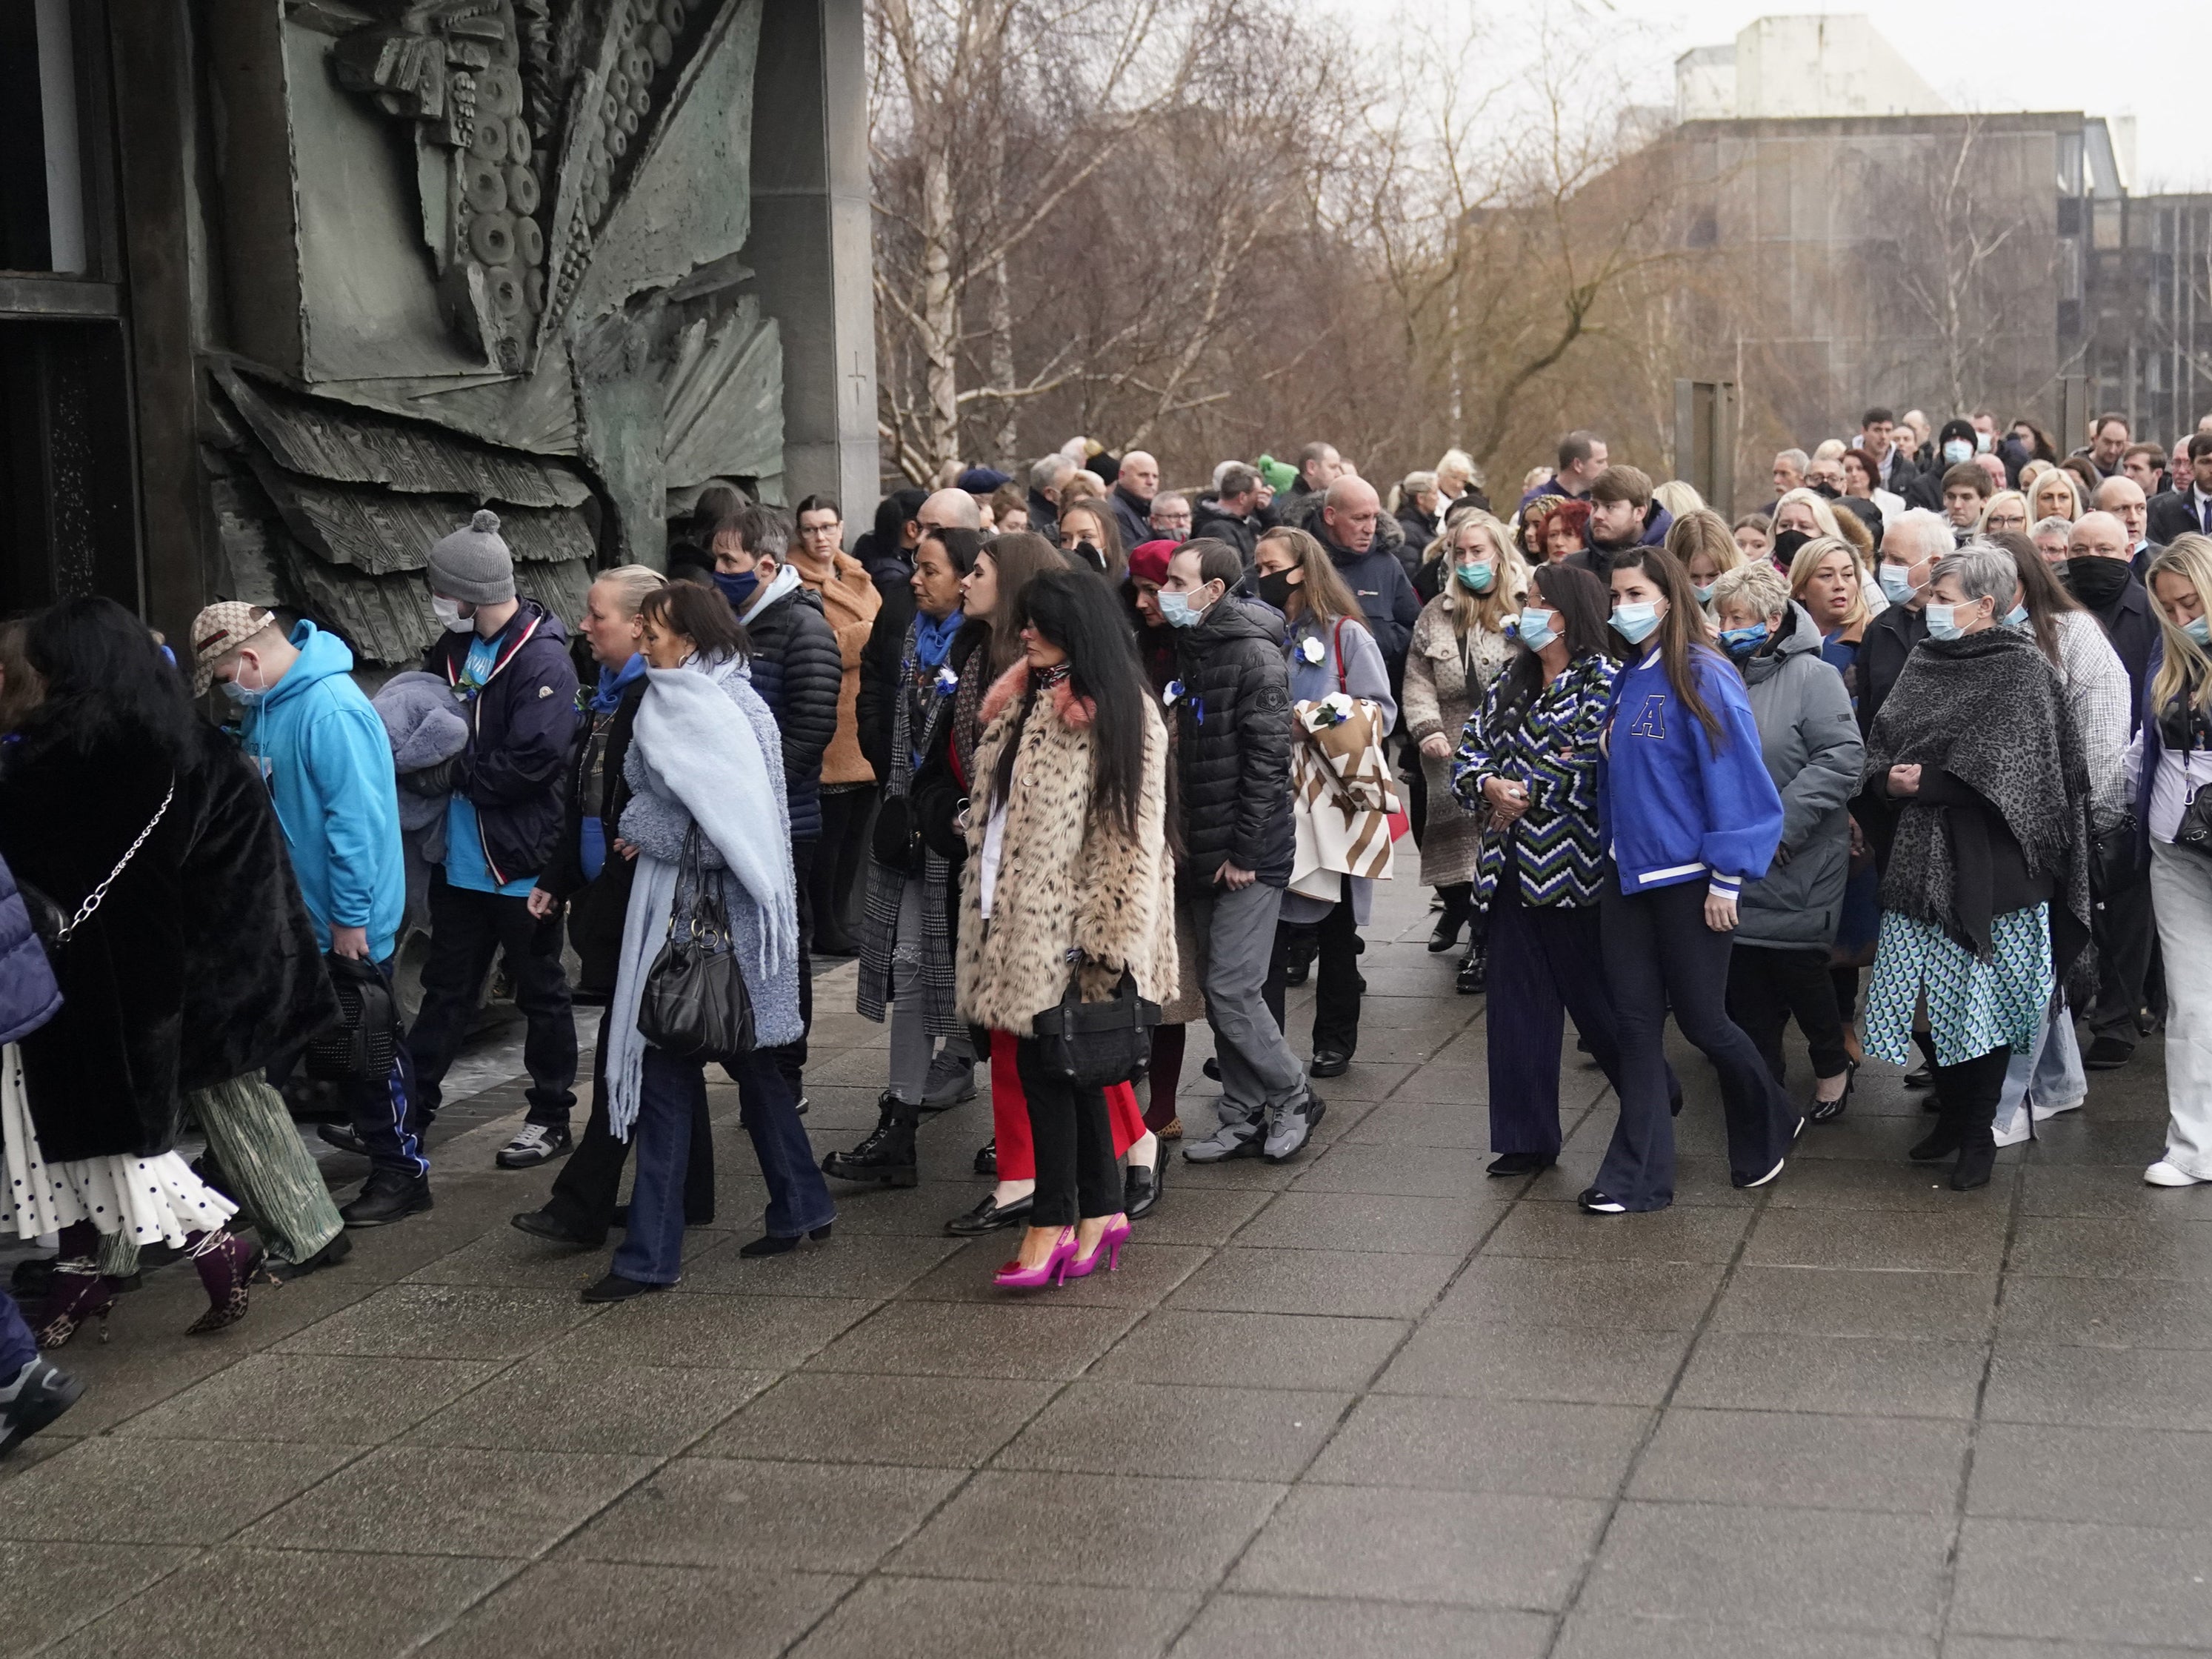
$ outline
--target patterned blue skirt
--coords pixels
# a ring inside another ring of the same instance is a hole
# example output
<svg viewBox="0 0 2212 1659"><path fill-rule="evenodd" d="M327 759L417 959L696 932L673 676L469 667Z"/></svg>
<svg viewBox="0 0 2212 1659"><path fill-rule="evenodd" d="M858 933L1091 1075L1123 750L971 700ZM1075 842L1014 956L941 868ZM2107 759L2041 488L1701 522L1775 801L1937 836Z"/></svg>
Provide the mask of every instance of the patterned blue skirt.
<svg viewBox="0 0 2212 1659"><path fill-rule="evenodd" d="M1936 926L1884 911L1866 1007L1864 1048L1871 1055L1899 1066L1911 1063L1913 1019L1923 997L1938 1065L1957 1065L2008 1044L2017 1051L2032 1047L2054 988L2047 902L1998 915L1992 921L1992 959L1982 963Z"/></svg>

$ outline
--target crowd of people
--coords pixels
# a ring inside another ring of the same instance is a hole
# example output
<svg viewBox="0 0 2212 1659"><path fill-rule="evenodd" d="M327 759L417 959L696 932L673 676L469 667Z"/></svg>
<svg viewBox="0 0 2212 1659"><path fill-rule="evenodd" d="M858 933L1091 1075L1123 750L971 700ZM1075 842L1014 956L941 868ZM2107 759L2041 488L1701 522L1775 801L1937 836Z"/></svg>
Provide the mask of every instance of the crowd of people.
<svg viewBox="0 0 2212 1659"><path fill-rule="evenodd" d="M367 688L347 643L311 619L218 602L173 645L110 600L69 598L0 633L0 1115L14 1233L46 1243L0 1297L0 1451L65 1412L81 1386L49 1358L162 1261L190 1258L210 1297L196 1334L248 1318L254 1288L343 1264L349 1231L399 1223L434 1204L429 1132L496 963L525 1029L527 1112L497 1165L559 1170L514 1226L553 1247L612 1253L586 1301L629 1301L677 1282L684 1232L715 1214L708 1066L731 1079L769 1197L750 1259L824 1243L852 1187L916 1188L924 1126L989 1078L992 1138L973 1154L988 1190L945 1226L957 1237L1018 1231L997 1283L1029 1291L1114 1269L1168 1186L1169 1160L1297 1159L1360 1048L1364 939L1377 882L1419 872L1458 992L1486 995L1492 1176L1534 1177L1557 1162L1565 1021L1617 1097L1613 1138L1580 1208L1606 1217L1668 1206L1684 1092L1663 1042L1668 1018L1716 1073L1735 1184L1779 1179L1800 1135L1845 1113L1867 1055L1909 1067L1935 1122L1909 1153L1966 1191L2164 1022L2171 1120L2148 1183L2212 1182L2212 1010L2192 969L2212 951L2212 417L2169 451L2106 415L2066 457L2039 426L1868 409L1851 435L1775 456L1772 501L1733 520L1579 431L1495 505L1459 450L1381 492L1330 444L1219 465L1202 488L1167 489L1157 459L1077 441L1014 475L976 466L885 497L857 537L826 495L785 509L710 488L672 536L665 563L601 571L574 626L521 592L496 514L481 511L423 554L424 599L442 629L419 667ZM817 1160L803 1121L817 962L857 958L858 1013L890 1026L876 1126ZM369 1173L339 1206L295 1127L307 1098ZM1211 1121L1182 1123L1187 1036L1211 1027ZM578 1005L599 1008L588 1116L577 1130ZM399 964L410 931L425 939L411 1018ZM1292 1037L1286 991L1312 981L1312 1027ZM1784 1039L1796 1022L1812 1075L1791 1079Z"/></svg>

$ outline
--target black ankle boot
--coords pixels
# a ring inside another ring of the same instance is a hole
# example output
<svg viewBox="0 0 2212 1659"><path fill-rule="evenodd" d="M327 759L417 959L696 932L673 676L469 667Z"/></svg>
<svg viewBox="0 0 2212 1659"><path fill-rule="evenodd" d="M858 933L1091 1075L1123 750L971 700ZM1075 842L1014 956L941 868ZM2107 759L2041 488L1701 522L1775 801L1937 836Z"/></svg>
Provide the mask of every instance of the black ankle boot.
<svg viewBox="0 0 2212 1659"><path fill-rule="evenodd" d="M1946 1117L1938 1123L1929 1134L1910 1148L1907 1156L1912 1161L1917 1163L1939 1162L1959 1152L1964 1145L1965 1138L1960 1128Z"/></svg>
<svg viewBox="0 0 2212 1659"><path fill-rule="evenodd" d="M1996 1149L1992 1142L1986 1138L1979 1143L1966 1145L1960 1150L1949 1184L1955 1191L1969 1191L1988 1185L1993 1176Z"/></svg>
<svg viewBox="0 0 2212 1659"><path fill-rule="evenodd" d="M832 1152L824 1157L822 1167L825 1174L842 1179L909 1188L919 1185L915 1132L921 1115L921 1106L898 1101L887 1090L879 1100L879 1120L877 1127L849 1152Z"/></svg>

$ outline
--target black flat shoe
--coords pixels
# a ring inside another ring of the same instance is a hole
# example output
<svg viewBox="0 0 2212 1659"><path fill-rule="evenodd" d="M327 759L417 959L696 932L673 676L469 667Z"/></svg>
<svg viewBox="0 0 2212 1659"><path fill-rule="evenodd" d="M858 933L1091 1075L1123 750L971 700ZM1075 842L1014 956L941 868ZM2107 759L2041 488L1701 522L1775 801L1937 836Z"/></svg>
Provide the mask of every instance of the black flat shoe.
<svg viewBox="0 0 2212 1659"><path fill-rule="evenodd" d="M1308 1069L1310 1078L1330 1079L1343 1075L1348 1068L1352 1057L1347 1052L1323 1048L1316 1051Z"/></svg>
<svg viewBox="0 0 2212 1659"><path fill-rule="evenodd" d="M979 1149L973 1160L974 1171L979 1176L995 1177L997 1174L997 1157L994 1139Z"/></svg>
<svg viewBox="0 0 2212 1659"><path fill-rule="evenodd" d="M1905 1074L1903 1085L1908 1090L1917 1091L1932 1088L1935 1082L1933 1069L1930 1066L1923 1065L1918 1068Z"/></svg>
<svg viewBox="0 0 2212 1659"><path fill-rule="evenodd" d="M1486 1166L1486 1175L1493 1177L1514 1177L1534 1174L1555 1166L1556 1158L1550 1155L1520 1152L1502 1154Z"/></svg>
<svg viewBox="0 0 2212 1659"><path fill-rule="evenodd" d="M1847 1065L1844 1089L1841 1095L1832 1101L1821 1101L1816 1098L1810 1105L1808 1116L1811 1122L1822 1123L1831 1121L1843 1115L1849 1104L1855 1085L1856 1063L1851 1062Z"/></svg>
<svg viewBox="0 0 2212 1659"><path fill-rule="evenodd" d="M1218 1060L1212 1057L1209 1057L1202 1063L1201 1069L1202 1075L1211 1080L1218 1082L1222 1080Z"/></svg>
<svg viewBox="0 0 2212 1659"><path fill-rule="evenodd" d="M664 1291L672 1287L665 1284L638 1281L611 1273L581 1292L581 1300L587 1304L618 1303L651 1293Z"/></svg>
<svg viewBox="0 0 2212 1659"><path fill-rule="evenodd" d="M740 1257L758 1258L788 1253L795 1249L800 1241L797 1236L764 1235L739 1248ZM826 1241L831 1235L834 1224L827 1223L805 1233L805 1237L816 1242Z"/></svg>
<svg viewBox="0 0 2212 1659"><path fill-rule="evenodd" d="M1150 1168L1132 1164L1126 1170L1124 1213L1133 1221L1148 1214L1158 1202L1164 1185L1164 1157L1158 1157L1155 1164Z"/></svg>
<svg viewBox="0 0 2212 1659"><path fill-rule="evenodd" d="M1025 1224L1033 1210L1033 1196L1024 1196L1000 1207L991 1194L987 1194L974 1208L946 1222L946 1233L957 1237L975 1237Z"/></svg>
<svg viewBox="0 0 2212 1659"><path fill-rule="evenodd" d="M580 1249L601 1248L605 1243L604 1231L596 1237L567 1224L549 1210L542 1209L518 1213L511 1218L511 1225L534 1237L561 1245Z"/></svg>
<svg viewBox="0 0 2212 1659"><path fill-rule="evenodd" d="M1480 953L1472 953L1460 963L1455 976L1456 993L1462 995L1483 994L1486 989L1486 957Z"/></svg>

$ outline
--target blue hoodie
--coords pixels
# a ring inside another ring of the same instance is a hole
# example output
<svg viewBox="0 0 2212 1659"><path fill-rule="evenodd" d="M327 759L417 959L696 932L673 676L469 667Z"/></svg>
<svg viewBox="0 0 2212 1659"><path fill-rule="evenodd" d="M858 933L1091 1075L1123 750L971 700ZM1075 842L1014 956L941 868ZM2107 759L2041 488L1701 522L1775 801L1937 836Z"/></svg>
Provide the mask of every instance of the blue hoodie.
<svg viewBox="0 0 2212 1659"><path fill-rule="evenodd" d="M1607 757L1601 777L1601 814L1624 894L1704 879L1715 894L1736 898L1744 883L1765 876L1784 822L1781 799L1764 763L1761 742L1741 678L1717 653L1701 646L1691 653L1698 691L1723 727L1724 740L1716 753L1701 722L1676 699L1656 646L1639 662L1624 666L1614 680Z"/></svg>
<svg viewBox="0 0 2212 1659"><path fill-rule="evenodd" d="M393 762L386 730L368 698L349 677L355 660L343 641L303 620L290 635L299 659L245 718L243 747L262 772L287 840L295 871L320 946L329 950L332 926L365 927L371 958L380 963L392 957L407 896Z"/></svg>

